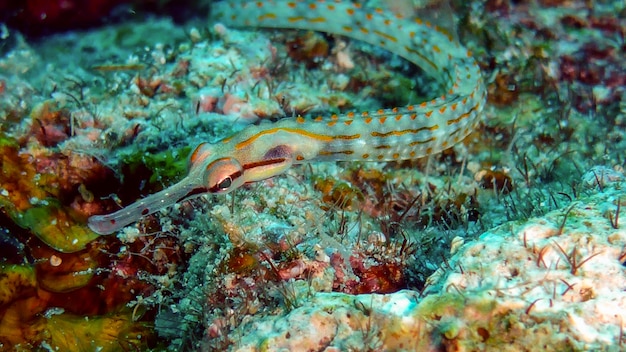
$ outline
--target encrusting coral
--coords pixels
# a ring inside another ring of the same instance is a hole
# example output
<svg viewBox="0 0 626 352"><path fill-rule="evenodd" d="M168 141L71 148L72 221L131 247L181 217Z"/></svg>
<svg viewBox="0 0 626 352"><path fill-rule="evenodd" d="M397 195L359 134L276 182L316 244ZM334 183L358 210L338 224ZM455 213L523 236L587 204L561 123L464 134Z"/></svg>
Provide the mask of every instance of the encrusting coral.
<svg viewBox="0 0 626 352"><path fill-rule="evenodd" d="M625 178L622 173L617 180L606 182L601 193L596 185L591 196L578 199L571 205L525 222L510 222L485 232L479 240L465 244L427 280L427 289L421 293L405 290L386 295L374 294L353 295L338 293L317 293L303 300L301 305L283 314L276 314L247 321L233 331L234 351L270 350L283 348L292 350L323 348L334 351L357 349L406 351L451 349L456 350L473 350L530 351L539 346L551 351L574 350L621 350L625 342L623 332L626 313L626 271L623 264L626 260L626 228L623 224L614 228L605 214L615 212L617 201L626 204L626 193L621 189ZM306 295L306 287L294 285L294 296Z"/></svg>

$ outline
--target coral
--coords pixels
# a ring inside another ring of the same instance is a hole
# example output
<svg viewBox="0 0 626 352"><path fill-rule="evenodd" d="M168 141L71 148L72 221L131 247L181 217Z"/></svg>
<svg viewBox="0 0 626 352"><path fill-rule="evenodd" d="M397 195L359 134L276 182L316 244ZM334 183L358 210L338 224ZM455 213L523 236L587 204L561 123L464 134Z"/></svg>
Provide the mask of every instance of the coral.
<svg viewBox="0 0 626 352"><path fill-rule="evenodd" d="M482 188L491 189L502 194L507 194L514 189L513 180L511 176L507 172L503 170L482 170L474 175L475 177L480 184Z"/></svg>
<svg viewBox="0 0 626 352"><path fill-rule="evenodd" d="M155 282L150 283L140 277L149 273L166 276L174 270L177 262L175 248L166 238L154 240L149 243L136 241L123 250L113 238L92 241L87 249L74 253L60 253L33 238L28 241L28 255L35 264L5 265L0 266L0 281L2 289L0 293L0 342L8 346L20 345L29 348L47 345L62 349L72 350L84 346L81 338L67 338L67 336L80 337L94 336L86 340L107 350L117 350L121 345L144 349L155 345L153 332L138 302L134 308L125 307L127 303L151 292Z"/></svg>
<svg viewBox="0 0 626 352"><path fill-rule="evenodd" d="M373 293L392 293L409 287L408 273L411 266L411 258L416 252L415 244L408 242L405 238L401 243L397 243L393 239L391 243L381 243L373 239L371 245L363 244L364 248L356 247L349 259L349 266L341 262L340 256L334 254L331 258L331 264L335 271L335 279L333 286L335 291L354 294Z"/></svg>
<svg viewBox="0 0 626 352"><path fill-rule="evenodd" d="M626 284L626 277L621 263L626 243L626 233L622 228L612 229L603 213L613 199L625 197L619 183L613 182L600 191L567 207L523 223L507 223L484 233L480 238L464 245L428 280L429 286L422 296L412 291L400 291L386 295L372 294L354 295L339 293L317 293L290 311L243 322L232 334L238 337L232 350L245 351L257 345L264 349L315 349L340 350L359 349L408 351L448 349L459 350L478 350L495 348L505 351L530 351L536 346L544 346L549 350L620 349L624 324L620 317L626 312L626 295L621 288ZM295 295L303 294L304 287L295 285Z"/></svg>
<svg viewBox="0 0 626 352"><path fill-rule="evenodd" d="M87 320L82 316L74 316L65 314L59 315L52 315L44 321L41 334L47 346L60 350L73 350L89 345L101 351L108 351L131 350L135 349L144 350L154 346L154 337L151 333L150 324L144 323L139 324L134 321L130 312L126 311L121 313L91 317ZM88 344L82 343L89 340Z"/></svg>
<svg viewBox="0 0 626 352"><path fill-rule="evenodd" d="M337 181L333 178L328 177L324 178L318 178L314 180L315 188L322 193L322 200L330 206L339 209L354 210L359 208L359 203L364 200L361 192L350 185L349 183L341 181Z"/></svg>
<svg viewBox="0 0 626 352"><path fill-rule="evenodd" d="M30 117L32 121L30 132L36 139L39 143L45 147L53 147L69 138L71 131L70 111L67 109L60 109L55 106L53 102L47 101L35 107L32 111Z"/></svg>
<svg viewBox="0 0 626 352"><path fill-rule="evenodd" d="M86 320L82 315L76 315L69 313L64 313L64 309L49 301L54 300L53 295L38 285L36 273L32 266L20 265L1 265L0 270L0 328L0 348L15 346L25 350L45 345L62 350L73 350L82 345L82 341L88 341L93 347L97 346L104 351L115 351L121 346L137 348L141 346L147 347L150 339L150 333L146 324L137 324L131 318L131 313L127 310L118 313L92 317Z"/></svg>
<svg viewBox="0 0 626 352"><path fill-rule="evenodd" d="M47 244L56 249L63 252L73 252L84 248L90 242L94 240L98 236L83 225L84 217L77 216L75 212L70 209L61 208L54 200L49 200L45 206L38 206L28 209L22 213L20 218L16 220L19 225L29 229ZM46 218L48 221L41 221Z"/></svg>
<svg viewBox="0 0 626 352"><path fill-rule="evenodd" d="M488 102L492 104L503 106L509 106L517 100L519 96L519 92L516 84L513 77L501 74L496 77L494 81L488 88Z"/></svg>
<svg viewBox="0 0 626 352"><path fill-rule="evenodd" d="M299 35L285 43L287 47L287 52L290 57L296 61L305 63L307 69L317 68L324 62L329 53L329 44L321 34L310 31L308 31L303 34Z"/></svg>
<svg viewBox="0 0 626 352"><path fill-rule="evenodd" d="M45 345L64 350L83 348L82 339L105 350L117 350L122 344L126 348L147 348L153 336L150 325L141 319L141 313L124 307L127 302L152 292L152 284L138 278L144 273L166 275L175 268L178 247L164 238L149 242L135 241L123 250L114 238L101 239L84 225L87 216L102 209L89 189L102 180L110 177L110 171L92 157L76 153L65 154L51 149L21 150L18 142L3 135L0 141L2 152L0 182L0 203L7 218L25 230L18 230L17 226L3 229L18 242L15 249L27 264L19 265L2 264L2 290L0 297L0 342L7 346L23 346L27 349ZM175 172L171 166L178 160L167 154L149 159L148 164L154 167L169 166L168 172ZM45 116L61 116L46 112ZM161 177L174 177L167 173ZM33 138L39 143L41 138Z"/></svg>
<svg viewBox="0 0 626 352"><path fill-rule="evenodd" d="M535 346L548 343L554 349L571 348L578 350L605 348L618 348L622 344L620 337L624 322L619 319L626 309L626 295L618 289L626 284L623 268L618 259L626 241L626 233L622 228L614 229L608 226L608 221L604 215L612 199L624 197L618 182L614 182L602 192L576 202L567 208L558 210L522 224L509 223L484 233L478 242L466 244L448 263L449 267L439 272L431 283L443 288L444 292L470 297L491 297L494 311L499 311L497 320L491 320L487 329L489 337L482 346L497 346L513 341L523 346ZM485 265L486 258L490 258L491 265ZM558 337L550 331L559 331ZM543 334L534 334L543 329Z"/></svg>
<svg viewBox="0 0 626 352"><path fill-rule="evenodd" d="M73 252L81 249L98 236L84 226L85 214L81 214L70 208L61 204L58 199L70 196L66 188L74 188L73 192L77 192L75 186L77 181L89 182L84 178L91 170L81 168L85 164L69 165L63 162L68 160L64 158L55 166L64 165L59 169L49 169L38 170L38 166L42 165L47 160L55 163L59 155L51 155L50 159L38 158L35 164L31 155L19 153L17 147L6 139L2 146L2 159L0 163L3 172L0 176L0 187L3 191L0 195L0 203L10 217L19 225L30 230L45 242L57 249L64 252Z"/></svg>
<svg viewBox="0 0 626 352"><path fill-rule="evenodd" d="M407 326L412 326L415 321L409 317L415 308L416 295L409 291L402 291L391 295L351 295L331 293L327 294L321 293L310 299L305 306L294 309L288 315L245 324L247 335L238 330L235 334L240 334L240 343L232 349L238 351L250 350L254 346L259 346L261 350L283 349L294 350L312 350L324 348L327 350L378 349L394 350L409 349L414 346L417 340L410 342L401 336L409 336ZM262 334L265 329L271 333ZM387 326L383 333L382 326Z"/></svg>

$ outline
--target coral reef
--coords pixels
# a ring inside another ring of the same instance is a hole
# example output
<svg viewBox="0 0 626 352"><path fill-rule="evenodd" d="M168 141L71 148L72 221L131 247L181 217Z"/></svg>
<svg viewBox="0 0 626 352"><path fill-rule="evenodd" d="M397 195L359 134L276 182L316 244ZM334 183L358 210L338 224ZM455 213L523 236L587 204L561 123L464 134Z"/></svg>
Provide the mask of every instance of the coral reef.
<svg viewBox="0 0 626 352"><path fill-rule="evenodd" d="M459 38L476 56L488 84L489 100L477 130L460 144L432 157L397 163L320 163L295 167L281 176L248 185L229 195L195 198L146 217L112 236L98 236L85 226L88 216L111 212L174 183L186 173L189 152L200 142L215 142L252 123L267 123L287 116L324 114L404 105L431 97L434 84L407 62L379 48L345 38L310 32L245 30L188 18L184 26L167 18L126 21L90 30L25 39L11 27L0 26L0 323L0 350L121 350L275 350L279 349L372 350L548 350L624 350L626 255L624 175L626 142L624 3L619 1L487 1L451 2L458 20ZM412 2L379 0L374 4L412 12Z"/></svg>
<svg viewBox="0 0 626 352"><path fill-rule="evenodd" d="M327 351L362 350L424 351L429 350L472 350L532 351L538 346L551 351L574 350L620 350L623 346L623 318L626 314L626 276L623 264L626 259L626 231L623 225L612 226L606 214L619 211L617 204L626 204L626 195L622 188L624 174L619 179L588 197L579 199L571 205L525 222L510 222L485 232L478 240L464 245L427 280L428 288L421 293L405 290L386 295L366 294L317 293L302 301L302 305L285 313L253 318L240 325L231 333L235 351L323 349ZM308 294L298 286L294 286L294 295Z"/></svg>

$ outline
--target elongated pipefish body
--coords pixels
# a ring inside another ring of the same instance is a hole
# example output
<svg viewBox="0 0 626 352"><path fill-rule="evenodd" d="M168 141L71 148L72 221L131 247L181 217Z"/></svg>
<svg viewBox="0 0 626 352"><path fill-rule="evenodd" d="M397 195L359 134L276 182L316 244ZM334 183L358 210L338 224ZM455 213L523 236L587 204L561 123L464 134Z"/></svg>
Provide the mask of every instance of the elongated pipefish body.
<svg viewBox="0 0 626 352"><path fill-rule="evenodd" d="M250 126L232 136L214 144L202 143L190 154L188 175L175 185L141 200L112 214L91 216L88 222L89 228L100 234L112 233L133 222L164 207L202 193L228 193L246 183L262 180L282 173L295 164L319 161L389 161L418 158L440 152L460 141L475 128L486 100L486 92L479 67L469 52L445 32L421 19L408 18L379 9L367 9L358 4L342 1L265 1L248 2L230 1L213 4L214 17L229 26L307 29L342 35L380 46L401 56L420 67L442 85L445 93L429 101L404 107L313 118L300 117L283 119L273 124Z"/></svg>

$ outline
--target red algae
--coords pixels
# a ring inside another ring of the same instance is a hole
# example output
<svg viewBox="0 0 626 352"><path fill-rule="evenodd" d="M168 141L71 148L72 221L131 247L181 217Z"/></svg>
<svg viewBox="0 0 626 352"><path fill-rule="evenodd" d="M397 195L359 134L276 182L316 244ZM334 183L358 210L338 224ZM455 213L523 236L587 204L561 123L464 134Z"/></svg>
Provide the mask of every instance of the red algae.
<svg viewBox="0 0 626 352"><path fill-rule="evenodd" d="M310 31L309 31L297 36L293 39L286 41L287 52L292 59L299 62L303 62L308 69L319 67L329 55L329 45L324 37L320 34Z"/></svg>

